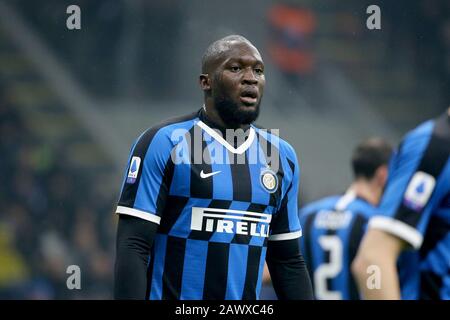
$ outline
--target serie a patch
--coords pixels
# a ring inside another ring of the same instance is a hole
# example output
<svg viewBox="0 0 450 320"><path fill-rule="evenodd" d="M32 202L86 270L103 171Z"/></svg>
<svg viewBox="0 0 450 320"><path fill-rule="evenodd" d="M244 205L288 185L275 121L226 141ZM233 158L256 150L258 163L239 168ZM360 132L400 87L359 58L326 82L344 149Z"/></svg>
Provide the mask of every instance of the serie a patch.
<svg viewBox="0 0 450 320"><path fill-rule="evenodd" d="M417 171L413 176L409 183L404 195L403 204L407 207L415 211L421 211L425 207L429 200L431 196L435 186L436 182L435 178L429 174L421 171Z"/></svg>
<svg viewBox="0 0 450 320"><path fill-rule="evenodd" d="M141 162L141 158L136 156L135 156L133 157L132 157L128 173L126 182L129 184L131 184L135 183L136 179L137 179L140 167Z"/></svg>

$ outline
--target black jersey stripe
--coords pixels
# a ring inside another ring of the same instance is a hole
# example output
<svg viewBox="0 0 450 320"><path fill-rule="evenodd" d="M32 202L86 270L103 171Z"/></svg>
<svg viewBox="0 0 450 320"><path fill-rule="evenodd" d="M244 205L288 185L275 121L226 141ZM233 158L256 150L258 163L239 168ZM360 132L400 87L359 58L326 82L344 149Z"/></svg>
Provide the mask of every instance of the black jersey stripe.
<svg viewBox="0 0 450 320"><path fill-rule="evenodd" d="M166 201L169 194L170 187L171 185L174 172L174 163L172 160L171 156L169 156L166 162L165 168L163 173L163 177L157 199L156 204L156 214L160 216L161 216L167 202Z"/></svg>
<svg viewBox="0 0 450 320"><path fill-rule="evenodd" d="M333 284L333 282L334 278L328 277L326 279L326 286L328 291L339 291ZM324 255L323 256L323 262L322 260L321 264L329 264L331 261L331 251L329 250L323 250ZM337 232L336 229L328 229L325 231L325 235L328 236L332 236L336 235Z"/></svg>
<svg viewBox="0 0 450 320"><path fill-rule="evenodd" d="M361 241L364 234L366 223L367 225L367 219L361 214L357 213L355 217L350 230L348 250L347 256L349 257L348 262L347 260L348 266L348 270L351 270L351 265L355 257ZM355 280L352 273L350 272L348 279L349 296L351 300L359 300L360 297Z"/></svg>
<svg viewBox="0 0 450 320"><path fill-rule="evenodd" d="M279 202L278 202L280 198L282 189L282 184L284 173L280 154L279 149L274 146L269 140L265 138L259 133L257 134L259 145L262 151L265 158L265 162L268 163L274 157L278 157L278 171L274 173L276 173L278 178L279 184L276 192L270 194L270 198L269 205L274 207L278 207Z"/></svg>
<svg viewBox="0 0 450 320"><path fill-rule="evenodd" d="M165 257L163 276L162 299L165 300L179 300L181 292L185 251L186 245L186 239L177 237L168 236Z"/></svg>
<svg viewBox="0 0 450 320"><path fill-rule="evenodd" d="M230 160L231 177L232 181L233 189L233 200L235 201L252 202L252 185L250 173L250 169L248 165L248 159L246 151L242 154L234 154L228 150L228 156Z"/></svg>
<svg viewBox="0 0 450 320"><path fill-rule="evenodd" d="M434 215L433 214L430 218L427 228L427 231L424 238L424 241L419 251L421 259L425 259L429 252L435 248L439 242L441 242L450 232L450 224L446 221Z"/></svg>
<svg viewBox="0 0 450 320"><path fill-rule="evenodd" d="M441 293L440 293L443 283L443 276L435 273L431 271L422 271L420 274L420 291L419 300L442 300Z"/></svg>
<svg viewBox="0 0 450 320"><path fill-rule="evenodd" d="M119 201L119 205L128 207L133 208L142 173L144 169L145 164L144 160L148 149L154 137L159 130L169 125L183 122L195 119L198 115L198 110L197 112L184 116L169 119L145 131L137 142L130 158L136 156L142 159L141 163L141 167L136 180L133 184L125 183L123 187Z"/></svg>
<svg viewBox="0 0 450 320"><path fill-rule="evenodd" d="M295 167L294 161L293 163L288 157L287 159L288 163L291 169L293 175L294 175Z"/></svg>
<svg viewBox="0 0 450 320"><path fill-rule="evenodd" d="M204 179L200 177L200 173L211 173L212 169L210 155L208 147L204 137L202 129L198 126L194 126L189 132L190 136L190 147L189 145L191 164L190 187L190 196L194 198L204 198L209 199L213 198L213 179L209 177Z"/></svg>
<svg viewBox="0 0 450 320"><path fill-rule="evenodd" d="M304 226L302 226L302 231L303 235L302 237L304 245L302 249L308 269L308 271L310 275L310 279L313 279L313 275L312 273L314 269L313 266L312 246L311 241L312 232L313 224L315 219L316 213L310 213L306 218L306 220Z"/></svg>
<svg viewBox="0 0 450 320"><path fill-rule="evenodd" d="M273 231L274 230L279 230L280 232L278 233L287 233L291 231L289 225L288 203L290 199L288 194L293 187L293 184L294 180L292 180L288 187L284 196L281 202L278 212L274 215L271 227ZM279 183L280 185L278 189L281 190L282 185L281 180L279 177L280 181Z"/></svg>
<svg viewBox="0 0 450 320"><path fill-rule="evenodd" d="M161 223L159 227L158 232L164 234L169 234L169 232L180 216L189 200L190 199L186 197L169 195L166 200L169 205L164 208L162 215L165 219L161 219Z"/></svg>
<svg viewBox="0 0 450 320"><path fill-rule="evenodd" d="M431 138L416 171L422 171L431 175L437 180L439 176L449 160L450 150L450 126L447 122L447 118L442 117L436 121ZM411 226L416 227L420 220L422 212L420 211L416 211L408 207L402 202L399 207L395 215L395 219L399 220L408 224ZM434 195L432 194L430 198Z"/></svg>
<svg viewBox="0 0 450 320"><path fill-rule="evenodd" d="M208 247L205 274L203 297L204 300L224 300L226 295L228 269L229 251L229 243L221 243L209 242Z"/></svg>
<svg viewBox="0 0 450 320"><path fill-rule="evenodd" d="M260 262L262 250L262 246L248 246L248 253L246 274L244 288L242 298L242 300L256 300L256 286L258 281Z"/></svg>

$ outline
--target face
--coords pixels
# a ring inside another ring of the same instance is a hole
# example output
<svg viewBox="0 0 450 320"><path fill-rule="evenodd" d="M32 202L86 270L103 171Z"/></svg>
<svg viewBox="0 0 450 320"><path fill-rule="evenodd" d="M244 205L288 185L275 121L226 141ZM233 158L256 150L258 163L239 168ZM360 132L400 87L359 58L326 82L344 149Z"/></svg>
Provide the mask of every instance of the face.
<svg viewBox="0 0 450 320"><path fill-rule="evenodd" d="M265 84L264 68L264 64L260 55L256 48L246 43L238 43L230 46L229 50L225 52L217 64L217 68L209 75L211 80L211 96L219 115L226 124L233 126L252 123L257 118Z"/></svg>

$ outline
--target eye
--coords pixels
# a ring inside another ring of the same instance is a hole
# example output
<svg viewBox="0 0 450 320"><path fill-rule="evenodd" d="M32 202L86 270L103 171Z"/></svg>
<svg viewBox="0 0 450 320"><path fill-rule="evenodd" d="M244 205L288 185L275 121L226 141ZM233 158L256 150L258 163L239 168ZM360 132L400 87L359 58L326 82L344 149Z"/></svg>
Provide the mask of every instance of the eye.
<svg viewBox="0 0 450 320"><path fill-rule="evenodd" d="M264 73L263 69L261 68L256 68L254 69L256 73L256 74L261 75Z"/></svg>
<svg viewBox="0 0 450 320"><path fill-rule="evenodd" d="M238 72L242 69L238 66L231 66L230 69L232 72Z"/></svg>

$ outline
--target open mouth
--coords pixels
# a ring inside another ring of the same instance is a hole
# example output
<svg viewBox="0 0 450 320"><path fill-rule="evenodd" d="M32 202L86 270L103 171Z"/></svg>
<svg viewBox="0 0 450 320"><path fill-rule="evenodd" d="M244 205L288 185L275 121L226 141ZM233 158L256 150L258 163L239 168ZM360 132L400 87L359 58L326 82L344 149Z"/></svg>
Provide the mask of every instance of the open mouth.
<svg viewBox="0 0 450 320"><path fill-rule="evenodd" d="M249 106L257 104L258 96L257 90L249 89L246 90L243 90L240 95L240 99L244 104Z"/></svg>

